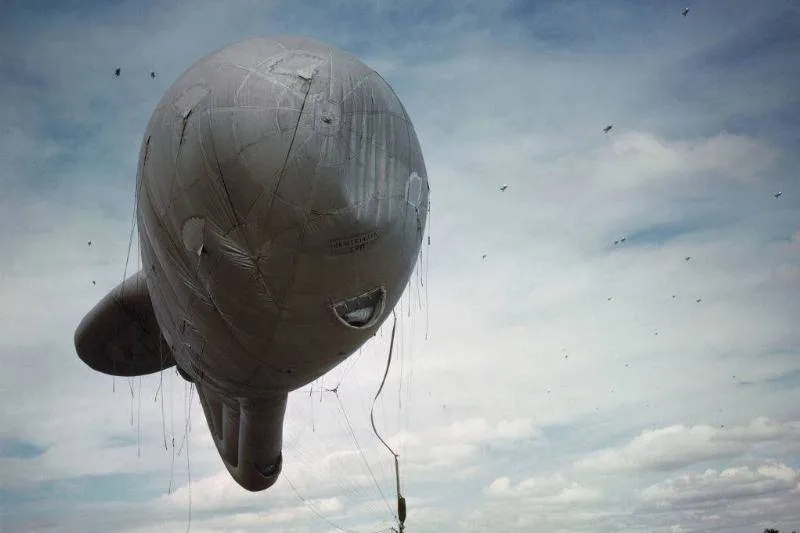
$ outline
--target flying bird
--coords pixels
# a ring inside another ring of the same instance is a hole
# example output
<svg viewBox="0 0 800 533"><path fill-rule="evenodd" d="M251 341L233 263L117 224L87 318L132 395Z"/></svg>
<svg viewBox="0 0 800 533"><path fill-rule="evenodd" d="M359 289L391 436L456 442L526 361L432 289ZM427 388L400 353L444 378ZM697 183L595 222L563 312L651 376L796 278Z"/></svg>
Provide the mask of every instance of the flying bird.
<svg viewBox="0 0 800 533"><path fill-rule="evenodd" d="M153 71L150 72L150 76L153 80L156 77L156 73Z"/></svg>
<svg viewBox="0 0 800 533"><path fill-rule="evenodd" d="M88 241L88 246L92 246L92 241Z"/></svg>
<svg viewBox="0 0 800 533"><path fill-rule="evenodd" d="M685 18L687 16L690 10L689 6L682 9L682 14Z"/></svg>
<svg viewBox="0 0 800 533"><path fill-rule="evenodd" d="M623 243L626 241L626 237L624 237L620 239L620 242Z"/></svg>
<svg viewBox="0 0 800 533"><path fill-rule="evenodd" d="M115 76L118 77L120 76L121 72L121 68L116 68L115 72Z"/></svg>
<svg viewBox="0 0 800 533"><path fill-rule="evenodd" d="M697 300L696 298L696 303L700 303L702 302L702 298L698 298Z"/></svg>
<svg viewBox="0 0 800 533"><path fill-rule="evenodd" d="M613 125L607 125L607 126L603 128L603 132L606 133L608 133L613 127Z"/></svg>
<svg viewBox="0 0 800 533"><path fill-rule="evenodd" d="M781 197L782 196L782 192L778 191L780 192L775 193L774 196L776 199Z"/></svg>
<svg viewBox="0 0 800 533"><path fill-rule="evenodd" d="M485 259L487 258L487 254L483 254L482 257L482 259L486 260Z"/></svg>
<svg viewBox="0 0 800 533"><path fill-rule="evenodd" d="M505 185L500 186L499 190L502 192L505 191L508 187L508 185L507 185L503 184Z"/></svg>
<svg viewBox="0 0 800 533"><path fill-rule="evenodd" d="M689 261L691 258L691 256L686 256L685 259L685 261Z"/></svg>

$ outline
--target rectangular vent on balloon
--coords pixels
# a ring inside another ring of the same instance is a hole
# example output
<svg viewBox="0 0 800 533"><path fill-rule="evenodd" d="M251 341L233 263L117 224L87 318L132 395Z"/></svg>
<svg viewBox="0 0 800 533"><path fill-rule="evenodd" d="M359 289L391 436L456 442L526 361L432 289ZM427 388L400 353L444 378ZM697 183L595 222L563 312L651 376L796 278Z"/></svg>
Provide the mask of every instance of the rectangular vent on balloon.
<svg viewBox="0 0 800 533"><path fill-rule="evenodd" d="M332 240L330 242L331 252L335 254L343 254L350 253L364 249L378 238L378 234L375 230L369 232L350 237Z"/></svg>

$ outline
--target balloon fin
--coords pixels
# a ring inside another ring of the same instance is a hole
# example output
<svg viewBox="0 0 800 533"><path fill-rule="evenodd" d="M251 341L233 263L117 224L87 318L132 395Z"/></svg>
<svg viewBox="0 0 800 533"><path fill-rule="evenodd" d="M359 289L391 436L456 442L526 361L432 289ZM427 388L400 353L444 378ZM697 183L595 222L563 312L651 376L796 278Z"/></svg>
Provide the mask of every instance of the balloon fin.
<svg viewBox="0 0 800 533"><path fill-rule="evenodd" d="M90 367L96 371L115 376L139 376L153 373L174 366L175 362L170 349L163 338L154 313L143 271L140 270L108 293L82 320L75 332L75 345L78 356Z"/></svg>

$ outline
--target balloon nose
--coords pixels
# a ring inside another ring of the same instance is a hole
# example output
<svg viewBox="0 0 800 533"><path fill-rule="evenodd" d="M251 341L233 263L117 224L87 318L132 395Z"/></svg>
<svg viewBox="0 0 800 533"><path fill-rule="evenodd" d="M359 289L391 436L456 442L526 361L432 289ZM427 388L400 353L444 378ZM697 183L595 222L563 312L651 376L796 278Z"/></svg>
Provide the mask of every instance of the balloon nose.
<svg viewBox="0 0 800 533"><path fill-rule="evenodd" d="M252 227L275 244L297 239L307 242L324 240L334 247L337 239L361 235L386 229L404 212L405 202L399 201L404 195L412 205L420 203L423 192L422 179L415 173L410 176L407 167L398 160L397 154L380 147L390 144L387 138L398 128L405 132L406 124L396 117L387 115L384 120L374 120L384 112L376 108L370 120L364 120L361 113L348 111L347 103L331 102L318 95L305 102L293 143L275 180L248 210L247 218ZM260 173L251 173L250 178L256 180L262 179Z"/></svg>
<svg viewBox="0 0 800 533"><path fill-rule="evenodd" d="M357 234L353 227L368 231L382 228L401 215L397 200L403 195L410 172L424 168L416 138L406 112L389 85L372 70L347 55L333 60L330 51L322 47L309 51L287 50L258 65L257 76L225 62L217 66L239 82L235 91L215 90L213 100L207 91L193 90L194 114L207 112L208 119L200 121L207 130L195 134L189 120L182 151L190 149L195 138L203 145L192 151L207 156L207 168L178 175L217 174L213 198L228 227L245 226L249 234L248 242L255 255L266 242L293 248L311 233L322 231L334 238Z"/></svg>

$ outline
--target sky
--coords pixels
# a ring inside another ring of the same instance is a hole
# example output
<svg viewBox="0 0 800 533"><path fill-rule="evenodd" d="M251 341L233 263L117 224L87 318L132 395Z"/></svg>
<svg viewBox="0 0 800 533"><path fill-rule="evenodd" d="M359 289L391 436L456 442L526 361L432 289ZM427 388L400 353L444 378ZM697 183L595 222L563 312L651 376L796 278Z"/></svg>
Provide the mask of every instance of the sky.
<svg viewBox="0 0 800 533"><path fill-rule="evenodd" d="M95 373L77 358L72 338L78 322L97 301L139 266L138 247L130 242L137 161L145 125L162 94L192 62L228 44L253 36L303 34L355 54L389 81L404 104L420 139L431 187L431 213L421 257L398 309L398 340L386 387L376 406L376 424L400 454L401 489L408 503L407 532L750 532L800 529L800 297L800 61L800 4L793 0L601 1L454 0L289 2L257 0L10 1L0 7L0 297L0 532L374 532L395 526L395 482L392 459L371 431L368 412L386 365L391 321L357 353L316 382L289 395L281 480L266 492L248 493L230 478L217 454L196 396L174 370L130 380Z"/></svg>

